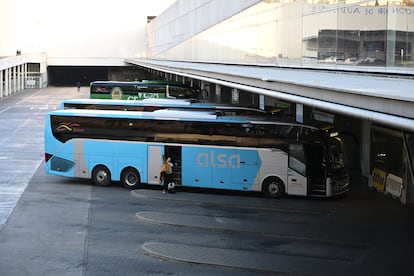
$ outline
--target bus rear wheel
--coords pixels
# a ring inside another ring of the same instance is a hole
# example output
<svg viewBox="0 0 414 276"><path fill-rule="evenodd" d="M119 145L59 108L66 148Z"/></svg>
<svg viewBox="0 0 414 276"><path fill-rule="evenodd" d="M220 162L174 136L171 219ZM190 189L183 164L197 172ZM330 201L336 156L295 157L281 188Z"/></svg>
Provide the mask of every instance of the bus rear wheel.
<svg viewBox="0 0 414 276"><path fill-rule="evenodd" d="M92 175L93 182L98 186L104 186L102 187L110 186L111 182L111 176L110 172L108 168L102 165L98 165L100 166L96 166L93 170Z"/></svg>
<svg viewBox="0 0 414 276"><path fill-rule="evenodd" d="M121 176L121 182L124 187L130 189L135 189L141 184L139 172L136 169L132 168L127 168L123 170Z"/></svg>
<svg viewBox="0 0 414 276"><path fill-rule="evenodd" d="M273 177L266 180L265 181L263 185L263 192L266 197L271 198L278 199L283 197L285 193L285 188L283 182L279 179L275 177Z"/></svg>

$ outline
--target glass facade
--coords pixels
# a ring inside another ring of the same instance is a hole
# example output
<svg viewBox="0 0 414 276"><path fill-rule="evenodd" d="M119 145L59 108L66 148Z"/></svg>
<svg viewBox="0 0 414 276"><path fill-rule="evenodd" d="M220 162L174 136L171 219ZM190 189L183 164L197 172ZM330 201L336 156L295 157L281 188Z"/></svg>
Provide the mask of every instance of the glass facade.
<svg viewBox="0 0 414 276"><path fill-rule="evenodd" d="M231 63L275 65L280 66L307 66L311 67L320 66L355 66L404 67L414 71L414 0L387 1L383 0L366 1L346 0L309 0L305 1L285 0L265 0L203 31L181 43L161 53L156 53L149 47L150 58L161 59ZM196 20L205 20L205 18L193 19Z"/></svg>

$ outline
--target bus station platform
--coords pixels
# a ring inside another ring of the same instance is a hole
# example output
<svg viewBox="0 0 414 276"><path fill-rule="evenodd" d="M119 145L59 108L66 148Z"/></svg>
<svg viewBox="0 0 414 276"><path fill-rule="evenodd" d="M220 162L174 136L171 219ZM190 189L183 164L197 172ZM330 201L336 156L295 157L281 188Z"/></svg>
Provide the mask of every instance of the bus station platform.
<svg viewBox="0 0 414 276"><path fill-rule="evenodd" d="M257 251L213 247L206 243L202 246L155 241L150 241L142 244L141 249L147 254L156 258L174 262L180 262L216 266L255 271L260 271L266 273L298 273L297 267L303 267L305 258L301 256L290 256L273 254ZM157 224L200 229L208 229L212 231L224 231L232 233L243 233L255 235L265 235L280 238L297 238L295 233L287 234L281 229L276 230L277 225L267 221L259 221L249 224L244 223L236 219L228 218L216 218L200 215L188 215L151 211L136 213L138 220ZM163 194L158 191L150 190L135 190L130 193L136 198L145 199L162 200L182 202L193 204L213 204L224 208L241 207L256 210L274 208L275 210L280 209L280 202L264 199L260 197L254 197L241 201L243 198L237 197L186 192L181 192L173 194ZM346 259L355 253L355 248L343 247L339 256L335 249L342 243L335 241L324 241L309 237L303 239L311 243L322 243L317 252L310 248L305 254L316 257L315 259L306 261L306 267L315 267L314 271L306 270L311 274L316 274L321 271L320 256L327 256L331 258ZM301 210L311 216L326 216L329 214L323 211ZM330 267L325 264L324 269L332 271L337 267ZM364 248L364 244L358 243L355 247ZM290 210L286 207L285 211L294 213L296 210Z"/></svg>

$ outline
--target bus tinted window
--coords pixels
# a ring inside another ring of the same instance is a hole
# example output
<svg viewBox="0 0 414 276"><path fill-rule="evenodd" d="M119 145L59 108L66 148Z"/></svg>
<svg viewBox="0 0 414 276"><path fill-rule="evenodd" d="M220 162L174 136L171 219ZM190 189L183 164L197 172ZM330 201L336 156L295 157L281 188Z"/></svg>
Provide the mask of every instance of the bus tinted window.
<svg viewBox="0 0 414 276"><path fill-rule="evenodd" d="M134 100L153 99L162 98L191 99L198 98L200 94L197 89L178 82L158 81L129 82L109 81L95 81L90 84L90 98L95 99L111 99Z"/></svg>
<svg viewBox="0 0 414 276"><path fill-rule="evenodd" d="M279 146L286 143L274 134L276 132L284 129L285 125L251 125L247 126L240 123L217 123L197 121L163 120L157 121L153 120L141 119L110 118L92 117L73 117L71 122L64 116L51 116L54 137L63 142L75 138L109 139L114 137L120 140L143 141L169 142L173 141L187 144L194 143L198 143L210 145L223 145L249 147L270 147ZM252 129L256 130L254 133Z"/></svg>

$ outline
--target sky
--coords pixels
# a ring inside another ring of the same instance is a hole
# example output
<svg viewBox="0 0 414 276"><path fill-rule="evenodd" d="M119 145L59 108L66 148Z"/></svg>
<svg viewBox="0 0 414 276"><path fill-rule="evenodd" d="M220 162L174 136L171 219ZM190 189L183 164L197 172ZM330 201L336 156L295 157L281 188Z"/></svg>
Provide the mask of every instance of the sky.
<svg viewBox="0 0 414 276"><path fill-rule="evenodd" d="M151 15L158 15L172 4L176 0L56 0L12 0L13 27L12 38L14 45L22 51L45 51L52 55L62 55L61 51L70 48L70 55L109 55L112 50L114 55L122 54L130 56L141 55L145 48L145 36L146 16ZM111 42L114 47L110 47L107 42Z"/></svg>

